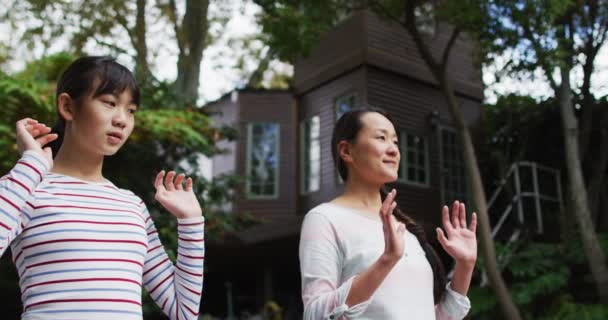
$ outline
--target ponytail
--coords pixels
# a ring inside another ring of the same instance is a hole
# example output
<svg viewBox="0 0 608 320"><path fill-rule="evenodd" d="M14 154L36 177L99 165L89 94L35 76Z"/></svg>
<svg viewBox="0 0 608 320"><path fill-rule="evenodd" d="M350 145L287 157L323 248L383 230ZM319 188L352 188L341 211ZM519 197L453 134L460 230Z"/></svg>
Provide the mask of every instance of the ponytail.
<svg viewBox="0 0 608 320"><path fill-rule="evenodd" d="M445 269L441 260L431 244L427 240L424 229L421 225L417 224L414 220L403 212L398 206L393 210L393 214L398 221L404 223L408 231L416 237L425 253L427 259L431 267L433 274L433 291L435 303L438 303L442 298L445 291L447 280ZM380 191L382 202L386 198L388 191L384 186Z"/></svg>

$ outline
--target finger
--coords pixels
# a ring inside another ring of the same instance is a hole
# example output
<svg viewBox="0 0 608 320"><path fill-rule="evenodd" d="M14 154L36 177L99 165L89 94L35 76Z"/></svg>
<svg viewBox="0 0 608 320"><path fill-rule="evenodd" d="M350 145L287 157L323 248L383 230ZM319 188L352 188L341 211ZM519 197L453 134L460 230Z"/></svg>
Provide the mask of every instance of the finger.
<svg viewBox="0 0 608 320"><path fill-rule="evenodd" d="M387 211L387 216L389 224L389 227L392 229L390 230L395 230L398 222L395 217L392 213L396 206L397 205L396 202L393 202L389 208L388 213Z"/></svg>
<svg viewBox="0 0 608 320"><path fill-rule="evenodd" d="M154 185L157 190L165 190L165 189L162 183L165 172L166 171L162 170L157 174L154 184Z"/></svg>
<svg viewBox="0 0 608 320"><path fill-rule="evenodd" d="M451 218L452 224L455 229L458 229L460 226L458 219L459 202L457 201L456 200L453 204L452 210L452 214Z"/></svg>
<svg viewBox="0 0 608 320"><path fill-rule="evenodd" d="M391 207L396 195L396 190L394 189L392 189L387 195L383 203L381 208L381 212L386 215L388 215L393 211L389 208Z"/></svg>
<svg viewBox="0 0 608 320"><path fill-rule="evenodd" d="M48 134L46 135L45 135L36 139L36 140L40 145L42 147L49 143L50 142L57 139L59 135L55 134Z"/></svg>
<svg viewBox="0 0 608 320"><path fill-rule="evenodd" d="M34 119L30 118L24 118L20 120L15 124L18 126L25 126L25 125L38 123L38 121Z"/></svg>
<svg viewBox="0 0 608 320"><path fill-rule="evenodd" d="M34 137L38 137L38 136L47 134L51 132L52 130L52 129L44 125L42 125L38 124L38 125L33 126L31 132L30 130L30 134Z"/></svg>
<svg viewBox="0 0 608 320"><path fill-rule="evenodd" d="M476 232L477 220L477 214L474 212L473 212L471 220L471 223L468 229L474 233Z"/></svg>
<svg viewBox="0 0 608 320"><path fill-rule="evenodd" d="M185 177L185 174L180 174L176 177L175 182L175 189L178 190L183 190L182 185L182 183Z"/></svg>
<svg viewBox="0 0 608 320"><path fill-rule="evenodd" d="M403 223L399 223L398 228L397 232L398 231L401 234L405 232L406 228L405 224Z"/></svg>
<svg viewBox="0 0 608 320"><path fill-rule="evenodd" d="M444 250L447 246L447 239L444 234L442 229L440 228L436 228L436 231L438 240L440 243L444 248Z"/></svg>
<svg viewBox="0 0 608 320"><path fill-rule="evenodd" d="M449 218L449 209L448 207L444 205L442 209L442 220L443 226L446 231L448 235L451 235L453 231L453 227L451 222Z"/></svg>
<svg viewBox="0 0 608 320"><path fill-rule="evenodd" d="M172 171L168 172L165 178L165 186L168 191L172 191L174 190L173 179L175 175L175 171Z"/></svg>
<svg viewBox="0 0 608 320"><path fill-rule="evenodd" d="M464 203L460 203L459 213L460 223L460 227L465 229L467 228L466 217L466 208Z"/></svg>
<svg viewBox="0 0 608 320"><path fill-rule="evenodd" d="M52 159L53 158L52 155L52 149L49 147L44 148L43 150L48 156L49 157Z"/></svg>
<svg viewBox="0 0 608 320"><path fill-rule="evenodd" d="M193 182L192 178L188 177L190 178L187 178L186 183L185 191L190 192L192 189Z"/></svg>

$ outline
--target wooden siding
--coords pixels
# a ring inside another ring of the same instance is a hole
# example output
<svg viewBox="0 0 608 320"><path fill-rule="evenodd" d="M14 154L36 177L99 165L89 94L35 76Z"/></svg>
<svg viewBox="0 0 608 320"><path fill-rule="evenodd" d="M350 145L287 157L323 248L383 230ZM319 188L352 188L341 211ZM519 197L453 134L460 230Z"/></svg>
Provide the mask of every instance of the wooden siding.
<svg viewBox="0 0 608 320"><path fill-rule="evenodd" d="M364 68L358 68L350 72L298 97L299 105L299 117L300 121L304 120L316 115L320 116L320 136L321 158L321 178L319 190L300 196L300 202L299 211L302 215L318 204L331 200L341 192L343 187L337 183L337 176L332 159L331 148L331 136L336 119L334 105L335 99L345 94L355 94L355 107L361 107L365 104L366 96L366 91L365 80L366 74Z"/></svg>
<svg viewBox="0 0 608 320"><path fill-rule="evenodd" d="M239 91L237 104L239 109L239 120L237 126L239 133L239 142L237 146L237 173L244 178L246 173L247 124L254 122L274 122L279 124L280 131L279 136L279 142L278 197L274 199L247 199L243 188L235 202L235 211L242 213L251 213L258 217L275 220L294 216L296 212L296 195L297 179L296 158L297 154L296 133L297 128L296 119L295 101L290 91L263 91L255 92Z"/></svg>
<svg viewBox="0 0 608 320"><path fill-rule="evenodd" d="M235 127L239 120L238 106L231 100L231 96L227 95L219 100L205 107L205 108L211 115L212 120L219 126L226 125ZM235 173L236 167L236 163L237 141L219 141L216 146L220 149L225 151L221 154L217 154L212 157L212 167L213 177L214 177L224 174L230 174Z"/></svg>
<svg viewBox="0 0 608 320"><path fill-rule="evenodd" d="M436 84L425 63L419 55L414 42L408 32L399 24L381 19L369 11L360 11L355 13L327 34L321 37L319 44L312 49L310 56L298 60L295 65L294 80L294 88L297 93L303 93L344 73L363 64L369 64L395 72L427 83ZM457 40L452 50L448 68L450 76L454 82L454 88L460 93L474 98L480 101L483 99L483 85L481 79L481 73L477 47L462 35ZM432 51L440 55L450 36L451 29L447 25L440 24L434 37L427 37Z"/></svg>

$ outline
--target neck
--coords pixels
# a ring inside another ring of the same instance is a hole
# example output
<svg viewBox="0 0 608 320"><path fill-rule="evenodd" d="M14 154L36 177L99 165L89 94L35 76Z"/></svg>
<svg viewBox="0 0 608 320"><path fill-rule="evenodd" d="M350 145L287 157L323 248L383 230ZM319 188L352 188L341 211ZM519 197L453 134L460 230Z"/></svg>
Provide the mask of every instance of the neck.
<svg viewBox="0 0 608 320"><path fill-rule="evenodd" d="M104 159L103 155L93 154L84 150L84 148L80 148L66 136L57 154L54 159L54 164L51 171L54 173L65 175L77 178L82 180L96 182L101 182L105 181L102 174L103 160Z"/></svg>
<svg viewBox="0 0 608 320"><path fill-rule="evenodd" d="M382 186L377 184L366 181L355 175L349 177L345 184L345 190L341 197L344 201L349 203L349 206L364 210L370 212L378 212L382 204L381 196L379 191Z"/></svg>

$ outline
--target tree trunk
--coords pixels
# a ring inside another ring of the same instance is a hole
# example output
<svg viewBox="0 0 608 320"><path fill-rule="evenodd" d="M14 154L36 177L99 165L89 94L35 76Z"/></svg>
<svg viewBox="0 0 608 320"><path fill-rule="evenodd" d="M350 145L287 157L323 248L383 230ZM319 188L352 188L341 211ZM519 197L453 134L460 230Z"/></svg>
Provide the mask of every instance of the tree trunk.
<svg viewBox="0 0 608 320"><path fill-rule="evenodd" d="M463 147L463 156L467 175L473 195L474 204L477 210L479 226L478 231L480 247L489 281L495 293L505 319L514 320L522 319L518 309L513 301L498 267L494 243L491 233L486 197L471 135L465 122L464 117L459 107L454 91L447 74L448 61L451 54L451 50L458 37L460 32L458 28L454 28L441 56L441 61L437 63L430 49L421 36L415 24L415 5L413 1L405 1L405 21L403 25L412 37L416 45L418 52L440 86L442 93L446 99L450 113L456 125Z"/></svg>
<svg viewBox="0 0 608 320"><path fill-rule="evenodd" d="M513 301L499 269L496 257L494 241L491 235L491 228L488 213L488 209L486 197L477 161L474 147L470 132L466 125L452 88L446 75L442 79L438 79L441 85L442 92L446 98L450 112L458 130L463 146L463 153L467 175L473 195L474 204L477 210L479 230L478 228L479 241L484 262L484 266L488 276L489 281L496 295L499 304L503 312L504 317L511 320L522 319L518 309Z"/></svg>
<svg viewBox="0 0 608 320"><path fill-rule="evenodd" d="M143 83L149 80L148 78L151 74L147 60L148 51L146 39L146 23L145 19L146 5L146 0L137 0L136 9L136 21L134 33L135 39L132 40L136 51L135 64L135 75L138 82Z"/></svg>
<svg viewBox="0 0 608 320"><path fill-rule="evenodd" d="M204 50L206 46L206 41L208 29L208 20L207 15L209 4L208 0L203 1L197 0L187 0L186 5L186 9L181 27L175 29L181 34L176 35L179 43L179 54L177 66L177 77L174 86L176 92L183 104L194 104L198 97L198 93L201 65Z"/></svg>
<svg viewBox="0 0 608 320"><path fill-rule="evenodd" d="M562 122L564 142L566 155L566 164L568 176L570 196L573 202L572 204L573 212L579 226L583 244L583 248L588 260L592 275L595 282L600 300L601 304L608 304L608 269L606 265L606 259L601 247L592 222L589 204L581 166L579 148L578 123L573 111L572 100L572 94L569 80L570 70L569 66L564 65L560 67L561 83L559 90L559 101L562 117Z"/></svg>

